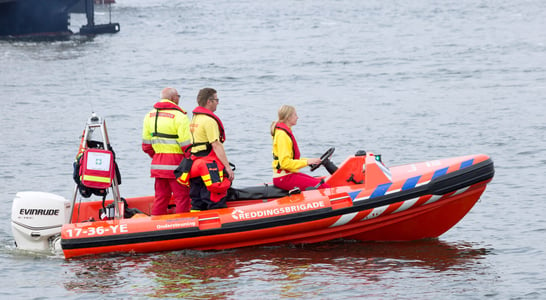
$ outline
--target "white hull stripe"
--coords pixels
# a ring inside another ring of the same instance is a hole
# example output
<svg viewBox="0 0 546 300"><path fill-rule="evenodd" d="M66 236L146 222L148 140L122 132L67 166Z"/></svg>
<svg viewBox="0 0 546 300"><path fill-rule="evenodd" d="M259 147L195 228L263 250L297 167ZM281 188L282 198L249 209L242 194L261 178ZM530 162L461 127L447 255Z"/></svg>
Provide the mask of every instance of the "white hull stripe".
<svg viewBox="0 0 546 300"><path fill-rule="evenodd" d="M390 205L385 205L383 206L374 208L367 216L360 220L362 221L367 220L378 217L378 216L382 215L389 206Z"/></svg>
<svg viewBox="0 0 546 300"><path fill-rule="evenodd" d="M469 186L458 190L454 193L453 193L452 197L453 196L466 192L469 188Z"/></svg>
<svg viewBox="0 0 546 300"><path fill-rule="evenodd" d="M394 213L401 212L406 210L412 207L419 199L420 198L415 198L408 200L404 201L400 207L393 212Z"/></svg>
<svg viewBox="0 0 546 300"><path fill-rule="evenodd" d="M430 199L426 201L423 205L425 205L436 202L438 200L443 197L441 196L443 195L433 195Z"/></svg>
<svg viewBox="0 0 546 300"><path fill-rule="evenodd" d="M335 227L344 225L351 221L358 213L359 212L353 212L355 213L351 213L343 215L333 224L329 227Z"/></svg>
<svg viewBox="0 0 546 300"><path fill-rule="evenodd" d="M369 220L383 215L388 208L396 203L373 208L369 214L360 220L361 221ZM330 226L330 228L345 225L349 223L354 220L356 216L359 212L352 212L354 213L345 214L339 217L335 223ZM390 214L402 212L411 208L421 199L426 196L421 197L409 199L404 201L397 209L389 213ZM446 195L432 195L431 198L420 206L431 204L441 199ZM447 198L457 195L461 194L467 191L471 187L467 187L460 189L453 193ZM354 199L354 202L361 201L369 199L369 197L364 197L362 198Z"/></svg>
<svg viewBox="0 0 546 300"><path fill-rule="evenodd" d="M367 197L355 198L362 190L355 191L349 194L354 203L367 200L373 198L395 193L406 190L425 185L431 182L431 179L420 183L419 182L421 175L409 178L408 178L400 189L389 191L389 189L392 183L387 183L377 186L370 196ZM341 226L349 223L355 218L358 212L341 215L336 222L329 227ZM415 198L404 201L398 208L390 213L398 213L406 210L412 208L420 198ZM361 221L372 219L382 215L390 205L375 208L365 217ZM430 199L420 206L428 205L441 199L445 195L432 195ZM446 174L449 168L445 167L434 172L432 179L433 179ZM471 159L461 163L459 166L460 169L473 165L474 161L475 160ZM466 187L456 191L450 197L463 193L471 187Z"/></svg>

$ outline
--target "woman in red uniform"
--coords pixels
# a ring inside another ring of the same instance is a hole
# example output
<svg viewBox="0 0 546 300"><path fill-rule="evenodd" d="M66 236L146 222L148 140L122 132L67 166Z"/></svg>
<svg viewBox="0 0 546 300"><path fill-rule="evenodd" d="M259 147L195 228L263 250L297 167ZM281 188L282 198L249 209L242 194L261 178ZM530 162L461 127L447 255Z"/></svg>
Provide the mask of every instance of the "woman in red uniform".
<svg viewBox="0 0 546 300"><path fill-rule="evenodd" d="M271 125L271 134L273 138L273 160L272 164L273 170L273 184L277 187L287 190L293 189L297 187L303 191L310 187L326 188L330 186L324 183L320 184L320 179L298 172L302 168L311 165L318 164L321 162L320 158L301 158L299 149L291 128L297 124L298 116L294 107L289 105L282 105L278 112L278 120Z"/></svg>

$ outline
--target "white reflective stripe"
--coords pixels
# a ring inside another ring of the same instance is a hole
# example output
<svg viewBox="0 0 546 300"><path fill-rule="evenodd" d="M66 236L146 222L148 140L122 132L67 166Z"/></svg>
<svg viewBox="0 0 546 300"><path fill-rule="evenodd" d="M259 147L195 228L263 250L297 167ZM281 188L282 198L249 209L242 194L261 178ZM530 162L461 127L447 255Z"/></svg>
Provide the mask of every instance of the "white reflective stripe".
<svg viewBox="0 0 546 300"><path fill-rule="evenodd" d="M433 195L430 199L423 204L424 205L425 205L436 202L437 201L446 195ZM466 191L471 187L469 186L458 190L449 196L449 197L453 197L454 196L462 193Z"/></svg>
<svg viewBox="0 0 546 300"><path fill-rule="evenodd" d="M450 196L454 196L462 193L466 191L471 187L469 186L458 190Z"/></svg>
<svg viewBox="0 0 546 300"><path fill-rule="evenodd" d="M174 170L179 166L171 165L160 165L152 164L151 167L151 169L162 170Z"/></svg>
<svg viewBox="0 0 546 300"><path fill-rule="evenodd" d="M178 144L182 147L192 144L191 143L191 141L189 140L185 140L187 141L183 141Z"/></svg>
<svg viewBox="0 0 546 300"><path fill-rule="evenodd" d="M362 221L370 219L377 217L383 213L389 206L390 205L384 205L386 206L377 207L372 210L368 215L361 220Z"/></svg>
<svg viewBox="0 0 546 300"><path fill-rule="evenodd" d="M330 228L339 226L347 224L350 221L359 213L357 212L353 212L355 213L351 213L343 215L333 224L330 227Z"/></svg>
<svg viewBox="0 0 546 300"><path fill-rule="evenodd" d="M415 198L408 200L404 201L402 205L397 209L392 213L395 213L400 212L405 210L411 207L416 203L419 198Z"/></svg>
<svg viewBox="0 0 546 300"><path fill-rule="evenodd" d="M176 140L168 139L155 139L151 141L151 144L167 144L178 145L178 142Z"/></svg>
<svg viewBox="0 0 546 300"><path fill-rule="evenodd" d="M396 193L401 191L401 189L395 189L397 190L388 191L384 194L386 195L390 195L388 194Z"/></svg>
<svg viewBox="0 0 546 300"><path fill-rule="evenodd" d="M437 201L438 200L444 196L442 195L433 195L430 199L423 204L424 205L426 205Z"/></svg>
<svg viewBox="0 0 546 300"><path fill-rule="evenodd" d="M152 141L150 140L144 140L143 138L142 143L145 144L152 144Z"/></svg>
<svg viewBox="0 0 546 300"><path fill-rule="evenodd" d="M369 198L369 196L365 197L359 198L355 198L353 201L353 203L356 202L366 200L370 199Z"/></svg>

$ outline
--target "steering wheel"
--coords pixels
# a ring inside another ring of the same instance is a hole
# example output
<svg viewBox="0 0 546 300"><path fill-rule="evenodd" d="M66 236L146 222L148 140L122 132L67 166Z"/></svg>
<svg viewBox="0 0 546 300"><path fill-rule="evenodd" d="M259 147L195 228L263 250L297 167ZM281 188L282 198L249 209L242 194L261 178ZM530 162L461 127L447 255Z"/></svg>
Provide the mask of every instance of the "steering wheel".
<svg viewBox="0 0 546 300"><path fill-rule="evenodd" d="M317 164L311 165L310 171L314 171L317 169L327 161L328 161L330 157L331 157L335 150L335 147L332 147L326 151L320 158L321 162Z"/></svg>

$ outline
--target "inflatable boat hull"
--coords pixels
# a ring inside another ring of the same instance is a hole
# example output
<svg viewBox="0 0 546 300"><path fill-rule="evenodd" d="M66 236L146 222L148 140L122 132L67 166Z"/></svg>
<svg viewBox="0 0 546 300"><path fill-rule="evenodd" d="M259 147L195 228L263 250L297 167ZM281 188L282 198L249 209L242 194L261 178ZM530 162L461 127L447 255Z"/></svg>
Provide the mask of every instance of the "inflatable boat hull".
<svg viewBox="0 0 546 300"><path fill-rule="evenodd" d="M86 255L116 252L139 253L188 249L210 250L285 243L313 243L342 238L364 241L407 241L438 237L451 228L465 216L479 199L494 175L494 165L489 157L482 154L430 161L387 168L378 156L370 153L349 157L326 181L332 188L306 191L271 199L238 199L228 202L228 208L215 210L158 216L138 215L131 218L102 221L94 221L102 205L100 201L79 203L69 224L63 225L61 233L61 247L66 258ZM149 214L153 197L126 198L129 206Z"/></svg>

